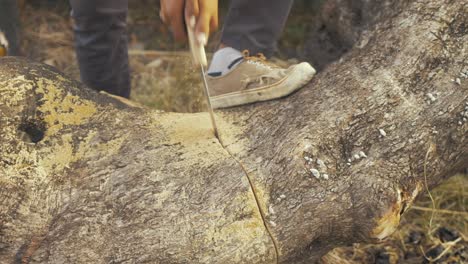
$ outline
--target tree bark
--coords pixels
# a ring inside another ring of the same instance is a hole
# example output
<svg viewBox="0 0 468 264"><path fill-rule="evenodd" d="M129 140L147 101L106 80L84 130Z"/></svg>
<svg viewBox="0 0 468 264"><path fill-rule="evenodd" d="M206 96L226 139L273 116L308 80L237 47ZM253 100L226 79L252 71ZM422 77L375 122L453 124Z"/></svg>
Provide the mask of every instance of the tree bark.
<svg viewBox="0 0 468 264"><path fill-rule="evenodd" d="M334 247L360 241L374 241L386 238L397 228L400 218L426 184L433 186L468 165L468 126L467 5L462 1L406 1L399 15L382 18L369 33L364 35L349 53L317 75L312 82L295 94L283 99L216 112L221 141L214 138L207 113L191 114L166 113L147 109L105 94L98 94L69 79L47 66L14 58L0 58L0 262L60 263L311 263Z"/></svg>

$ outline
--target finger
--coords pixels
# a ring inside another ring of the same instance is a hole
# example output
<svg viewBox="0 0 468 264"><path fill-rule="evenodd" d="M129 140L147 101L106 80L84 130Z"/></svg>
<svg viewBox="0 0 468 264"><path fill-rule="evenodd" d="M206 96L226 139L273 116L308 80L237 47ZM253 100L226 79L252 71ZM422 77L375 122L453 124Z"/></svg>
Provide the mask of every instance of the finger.
<svg viewBox="0 0 468 264"><path fill-rule="evenodd" d="M199 6L198 1L194 0L187 0L185 6L185 20L189 27L194 28L195 26L195 20L196 22L199 15ZM190 23L193 21L193 24Z"/></svg>
<svg viewBox="0 0 468 264"><path fill-rule="evenodd" d="M210 31L212 32L216 31L219 25L218 14L218 2L219 1L215 0L212 2L213 8L213 13L211 16L210 27Z"/></svg>
<svg viewBox="0 0 468 264"><path fill-rule="evenodd" d="M166 21L164 13L161 9L159 13L159 15L161 20L165 25L166 23Z"/></svg>
<svg viewBox="0 0 468 264"><path fill-rule="evenodd" d="M184 19L184 1L178 1L177 5L172 8L176 9L171 13L172 15L166 19L170 19L170 26L172 30L173 35L176 41L185 41L186 39L186 33Z"/></svg>
<svg viewBox="0 0 468 264"><path fill-rule="evenodd" d="M200 13L197 22L196 31L195 29L197 39L200 44L206 45L211 31L216 29L218 25L218 0L198 0Z"/></svg>
<svg viewBox="0 0 468 264"><path fill-rule="evenodd" d="M216 15L217 16L213 16L210 23L210 31L212 32L216 31L219 25L218 22L219 24L218 16Z"/></svg>
<svg viewBox="0 0 468 264"><path fill-rule="evenodd" d="M204 46L206 46L207 42L208 42L208 38L210 31L210 18L207 14L202 12L199 16L197 23L195 32L198 43Z"/></svg>
<svg viewBox="0 0 468 264"><path fill-rule="evenodd" d="M165 14L166 7L165 5L165 1L160 1L160 10L159 15L162 21L166 24L167 22Z"/></svg>
<svg viewBox="0 0 468 264"><path fill-rule="evenodd" d="M176 17L174 17L171 21L171 26L172 32L176 41L182 41L186 40L186 33L185 24L183 20L183 15L181 14L180 16Z"/></svg>

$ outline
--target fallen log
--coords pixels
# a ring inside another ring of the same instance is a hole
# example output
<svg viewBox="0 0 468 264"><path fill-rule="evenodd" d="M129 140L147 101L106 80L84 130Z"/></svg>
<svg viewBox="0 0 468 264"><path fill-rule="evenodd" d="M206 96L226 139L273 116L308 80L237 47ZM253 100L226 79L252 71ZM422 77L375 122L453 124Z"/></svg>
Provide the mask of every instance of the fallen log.
<svg viewBox="0 0 468 264"><path fill-rule="evenodd" d="M213 136L208 115L167 113L139 107L125 100L94 92L47 66L22 59L0 58L0 263L104 263L115 262L138 263L310 263L334 247L354 242L383 240L397 228L400 218L427 183L430 188L468 165L468 127L467 8L463 1L411 1L399 15L381 21L339 62L331 65L300 91L286 98L217 112L221 142Z"/></svg>

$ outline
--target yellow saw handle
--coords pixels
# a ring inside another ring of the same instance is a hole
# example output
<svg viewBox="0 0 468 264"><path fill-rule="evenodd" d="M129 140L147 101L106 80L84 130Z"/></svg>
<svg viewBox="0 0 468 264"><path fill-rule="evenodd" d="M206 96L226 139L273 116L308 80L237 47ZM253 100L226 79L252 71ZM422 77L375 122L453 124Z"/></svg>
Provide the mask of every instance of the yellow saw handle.
<svg viewBox="0 0 468 264"><path fill-rule="evenodd" d="M203 67L207 67L207 60L204 46L197 41L195 37L195 27L194 29L195 23L195 17L191 16L190 21L186 21L186 26L189 42L192 57L194 64L199 65Z"/></svg>
<svg viewBox="0 0 468 264"><path fill-rule="evenodd" d="M1 30L0 33L0 57L7 56L8 54L8 42L5 36Z"/></svg>

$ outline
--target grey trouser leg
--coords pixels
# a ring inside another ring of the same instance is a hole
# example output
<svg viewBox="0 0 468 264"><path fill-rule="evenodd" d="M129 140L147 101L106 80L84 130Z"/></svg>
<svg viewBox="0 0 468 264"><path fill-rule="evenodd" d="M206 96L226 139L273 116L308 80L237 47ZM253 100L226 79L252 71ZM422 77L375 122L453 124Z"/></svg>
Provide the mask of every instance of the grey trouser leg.
<svg viewBox="0 0 468 264"><path fill-rule="evenodd" d="M81 78L84 83L95 90L103 90L109 93L129 98L130 92L130 78L128 60L126 21L128 10L128 0L69 0L72 7L72 16L75 21L75 28L74 26L76 51L80 68Z"/></svg>
<svg viewBox="0 0 468 264"><path fill-rule="evenodd" d="M293 0L232 0L230 4L229 10L224 24L221 42L226 45L241 51L247 49L251 54L262 53L270 57L276 49L276 44L283 30L293 2Z"/></svg>
<svg viewBox="0 0 468 264"><path fill-rule="evenodd" d="M19 56L19 24L19 17L17 4L16 0L0 0L0 30L4 33L9 45L8 46L8 56Z"/></svg>

